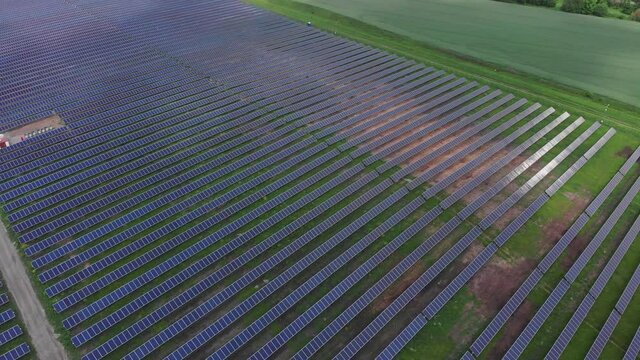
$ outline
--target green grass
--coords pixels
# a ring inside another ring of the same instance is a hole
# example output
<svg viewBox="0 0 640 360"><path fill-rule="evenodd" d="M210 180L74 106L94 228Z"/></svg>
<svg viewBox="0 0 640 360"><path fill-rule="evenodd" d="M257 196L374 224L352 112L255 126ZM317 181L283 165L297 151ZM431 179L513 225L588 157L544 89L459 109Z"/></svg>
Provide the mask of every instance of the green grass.
<svg viewBox="0 0 640 360"><path fill-rule="evenodd" d="M629 131L638 132L636 125L640 119L640 108L596 94L607 93L602 91L604 84L611 83L612 77L602 81L594 81L598 86L597 90L583 87L586 91L573 86L564 85L557 82L562 80L561 76L544 76L527 73L530 69L514 69L511 64L495 65L500 62L482 54L475 55L461 52L448 46L434 44L423 38L413 38L403 33L399 34L364 22L348 16L356 16L345 11L343 15L311 5L289 0L246 0L251 3L300 21L311 21L317 27L355 40L456 74L515 94L576 115L580 115L592 121L600 120L612 126L623 127ZM533 12L538 20L542 16L537 13L541 10L546 22L547 16L560 16L570 22L587 22L579 25L580 32L589 31L584 29L587 23L604 21L613 28L609 33L616 32L616 26L631 27L636 34L633 38L637 39L640 32L638 24L563 13L548 10L502 3L486 0L490 7L508 7L510 12ZM638 70L634 74L624 72L622 82L616 86L626 87L625 94L631 97L631 104L637 104L640 96L639 79L628 82L640 74ZM558 64L559 56L550 56L554 69L561 69ZM480 16L475 13L484 9L480 8L470 8L467 16ZM355 7L359 2L344 2L343 6ZM623 53L634 51L630 45L623 48ZM451 33L461 35L467 36L469 31L460 31ZM511 44L496 51L511 51ZM632 56L633 67L640 66L640 62L635 61ZM433 2L415 2L415 4L430 4ZM477 7L483 3L469 2ZM558 31L554 30L553 37L558 37ZM575 64L563 57L562 61ZM456 39L447 39L446 45ZM421 10L424 14L429 12L426 8ZM421 23L431 23L428 18ZM593 48L593 43L589 41L589 48ZM383 1L372 1L374 5ZM616 58L621 57L620 53L616 53ZM577 63L586 62L581 58ZM640 55L635 53L635 60ZM443 4L436 2L440 8ZM477 56L483 56L480 61ZM567 51L563 47L563 54ZM455 19L461 19L456 15Z"/></svg>

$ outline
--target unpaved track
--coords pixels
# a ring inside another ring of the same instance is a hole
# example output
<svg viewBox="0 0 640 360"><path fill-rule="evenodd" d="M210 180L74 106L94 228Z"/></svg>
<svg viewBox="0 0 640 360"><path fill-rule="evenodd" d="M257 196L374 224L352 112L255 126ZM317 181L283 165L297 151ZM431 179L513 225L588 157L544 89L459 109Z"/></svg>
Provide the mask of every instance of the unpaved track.
<svg viewBox="0 0 640 360"><path fill-rule="evenodd" d="M27 270L21 260L16 248L10 240L6 229L2 223L0 223L0 269L4 278L6 287L13 297L16 306L21 316L29 336L39 359L56 360L66 360L68 357L61 343L57 340L53 329L46 316L45 311L39 300L28 275Z"/></svg>

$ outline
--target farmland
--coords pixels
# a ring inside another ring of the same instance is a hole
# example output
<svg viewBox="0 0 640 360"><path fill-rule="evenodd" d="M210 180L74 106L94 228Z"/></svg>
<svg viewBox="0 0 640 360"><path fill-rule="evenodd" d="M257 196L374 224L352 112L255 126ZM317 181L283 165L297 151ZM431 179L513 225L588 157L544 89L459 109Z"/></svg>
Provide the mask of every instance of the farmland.
<svg viewBox="0 0 640 360"><path fill-rule="evenodd" d="M72 359L296 358L453 357L538 356L544 349L568 356L587 351L632 355L640 319L633 315L637 301L622 301L634 295L640 276L635 276L640 184L640 139L634 131L622 131L614 125L630 126L630 116L600 122L513 90L355 42L236 0L152 4L143 0L103 2L86 0L51 4L11 1L12 14L0 14L9 76L0 84L2 132L14 134L17 129L29 129L29 137L12 136L12 145L0 150L4 170L0 175L2 218L32 277L50 319ZM554 310L569 287L575 287L570 300L601 298L601 303L569 304L588 313L592 306L614 320L586 318L585 325L609 323L616 332L565 332L570 344L554 345L554 333L564 330L563 317L546 318L536 308ZM530 314L509 318L524 300ZM522 332L512 323L528 324L534 331ZM634 114L630 107L619 107L619 113Z"/></svg>

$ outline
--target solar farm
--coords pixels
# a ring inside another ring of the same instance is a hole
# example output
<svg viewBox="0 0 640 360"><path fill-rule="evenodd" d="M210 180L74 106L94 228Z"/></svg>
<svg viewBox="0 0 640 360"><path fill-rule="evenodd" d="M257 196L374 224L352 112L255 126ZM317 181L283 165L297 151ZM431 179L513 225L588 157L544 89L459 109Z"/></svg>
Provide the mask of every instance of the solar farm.
<svg viewBox="0 0 640 360"><path fill-rule="evenodd" d="M3 220L31 275L52 323L72 359L106 359L429 358L430 350L421 348L448 317L470 317L471 328L447 350L449 358L557 358L579 356L636 359L640 351L640 263L637 254L640 225L640 147L619 145L624 135L606 125L358 43L235 0L185 1L7 0L1 13L0 133L11 134L1 151L0 196ZM0 297L0 360L34 356L21 329ZM495 304L474 318L475 310L457 305L471 292L482 293Z"/></svg>
<svg viewBox="0 0 640 360"><path fill-rule="evenodd" d="M26 357L31 352L31 348L25 341L24 331L10 298L4 287L2 282L0 282L0 360L16 359Z"/></svg>

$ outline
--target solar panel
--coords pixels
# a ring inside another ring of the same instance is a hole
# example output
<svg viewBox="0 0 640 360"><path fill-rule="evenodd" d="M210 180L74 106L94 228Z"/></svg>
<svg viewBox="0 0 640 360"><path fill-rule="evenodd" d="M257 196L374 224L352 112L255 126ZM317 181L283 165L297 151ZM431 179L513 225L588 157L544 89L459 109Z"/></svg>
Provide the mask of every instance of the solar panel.
<svg viewBox="0 0 640 360"><path fill-rule="evenodd" d="M517 115L485 135L478 141L457 153L438 165L430 169L411 182L407 185L410 189L414 189L443 170L480 147L493 138L530 114L540 106L535 104ZM449 176L456 178L469 171L489 158L503 148L509 143L530 129L553 112L553 109L548 109L537 117L528 122L494 145L457 170ZM402 174L407 174L412 171L409 166L402 170ZM553 122L557 124L565 119L558 119ZM424 196L431 196L428 189ZM397 178L399 173L393 175Z"/></svg>
<svg viewBox="0 0 640 360"><path fill-rule="evenodd" d="M14 319L15 318L15 314L13 310L10 309L3 312L0 312L0 325L4 324Z"/></svg>
<svg viewBox="0 0 640 360"><path fill-rule="evenodd" d="M4 331L0 332L0 346L6 344L15 339L19 336L22 335L22 329L18 326L16 325Z"/></svg>
<svg viewBox="0 0 640 360"><path fill-rule="evenodd" d="M403 329L401 333L392 340L388 345L376 358L376 360L393 359L409 342L412 338L416 336L421 329L427 324L427 320L421 315L417 315L414 319L408 326Z"/></svg>
<svg viewBox="0 0 640 360"><path fill-rule="evenodd" d="M640 157L640 147L638 147L631 155L624 164L618 172L622 175L626 175L631 168L637 161Z"/></svg>
<svg viewBox="0 0 640 360"><path fill-rule="evenodd" d="M571 285L563 279L560 282L545 301L525 328L508 350L505 355L506 358L515 358L519 357L550 315L553 310L560 301Z"/></svg>
<svg viewBox="0 0 640 360"><path fill-rule="evenodd" d="M236 262L227 265L210 275L188 290L185 294L175 297L170 301L126 330L120 333L95 349L89 354L109 353L132 339L135 335L168 315L191 299L229 274L230 270L238 267L240 263ZM353 202L338 211L294 242L270 258L274 260L267 260L247 274L237 282L247 284L251 281L275 266L296 250L308 243L359 207L390 186L388 179L373 188ZM192 310L189 319L196 320L192 316L196 314L204 315L203 311L208 312L220 304L223 298L227 297L240 290L237 285L227 287L227 292L220 293L197 308ZM284 238L295 229L308 221L302 217L298 224L293 224L288 226L272 236L271 238ZM155 338L159 338L167 336L166 334L177 334L178 327L183 330L189 324L183 321L179 321L174 323ZM148 342L134 351L136 354L153 350L152 342ZM354 191L372 179L368 178L352 184L351 189L346 189L349 193ZM320 206L311 211L310 216L315 217L325 210ZM325 202L328 208L332 206ZM78 337L78 341L85 338Z"/></svg>
<svg viewBox="0 0 640 360"><path fill-rule="evenodd" d="M215 352L231 354L236 351L258 333L264 329L293 306L316 287L318 286L342 266L352 259L374 240L373 238L365 238L347 250L293 291L285 298ZM374 266L372 264L367 267L361 267L354 271L355 276L348 276L338 285L337 290L333 289L320 300L306 310L304 314L289 323L287 327L270 340L251 357L254 358L265 358L270 356L299 332L358 281L368 274ZM402 188L382 201L371 210L336 234L326 243L340 239L345 239L407 194L408 190ZM249 307L245 306L248 312ZM214 352L213 357L217 356Z"/></svg>
<svg viewBox="0 0 640 360"><path fill-rule="evenodd" d="M524 143L512 150L505 156L492 165L481 174L477 176L457 190L442 202L442 206L446 208L452 205L463 197L470 189L479 185L488 179L500 169L507 165L514 159L541 138L554 127L549 124L530 138ZM585 121L580 118L564 129L546 144L492 186L491 192L497 191L521 174L537 161L569 134ZM467 217L479 208L480 204L484 204L488 199L487 195L483 195L474 201L474 205L468 204L469 210L464 210L463 216Z"/></svg>
<svg viewBox="0 0 640 360"><path fill-rule="evenodd" d="M634 336L625 354L623 359L626 360L635 360L638 356L639 353L640 355L640 327L639 327Z"/></svg>
<svg viewBox="0 0 640 360"><path fill-rule="evenodd" d="M30 353L30 347L25 343L23 343L3 354L0 354L0 360L14 360L19 359L25 356Z"/></svg>
<svg viewBox="0 0 640 360"><path fill-rule="evenodd" d="M623 314L627 308L637 290L640 285L640 266L638 266L635 271L633 275L629 281L623 292L615 306L615 309L618 313Z"/></svg>
<svg viewBox="0 0 640 360"><path fill-rule="evenodd" d="M433 129L437 129L462 116L463 118L451 125L443 131L421 142L413 149L426 149L472 123L478 119L492 111L497 109L512 99L513 95L507 95L476 112L467 116L463 116L469 111L477 107L476 103L481 104L499 95L500 91L494 91L483 98L433 123L426 128L416 133L406 137L394 144L386 147L374 155L364 160L364 164L370 164L396 152L412 142L425 136L430 133ZM392 167L399 161L403 161L409 158L415 152L421 150L411 150L401 155L401 157L396 157L393 161L387 162L377 169L385 171ZM461 137L467 135L459 135L454 141L458 142Z"/></svg>

